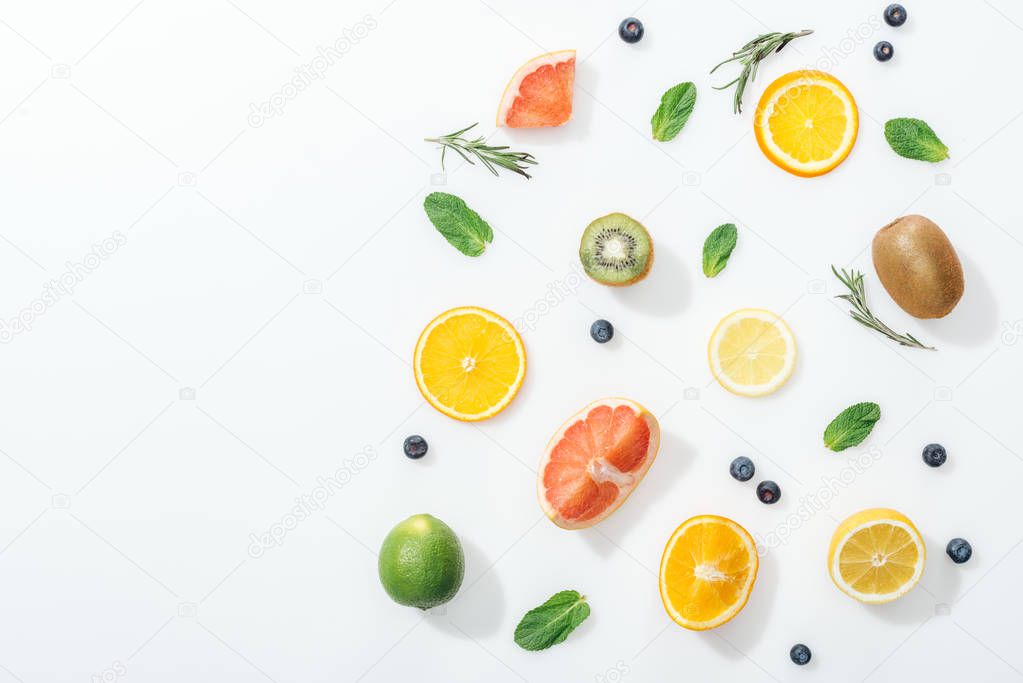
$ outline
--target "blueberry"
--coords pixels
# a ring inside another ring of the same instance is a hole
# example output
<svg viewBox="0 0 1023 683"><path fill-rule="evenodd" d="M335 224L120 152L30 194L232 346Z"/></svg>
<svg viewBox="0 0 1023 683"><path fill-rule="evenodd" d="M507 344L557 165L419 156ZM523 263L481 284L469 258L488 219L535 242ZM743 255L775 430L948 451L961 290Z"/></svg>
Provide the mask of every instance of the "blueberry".
<svg viewBox="0 0 1023 683"><path fill-rule="evenodd" d="M424 438L418 435L411 435L404 440L403 447L404 453L409 458L414 459L418 459L424 456L428 450L428 444Z"/></svg>
<svg viewBox="0 0 1023 683"><path fill-rule="evenodd" d="M781 492L779 487L774 481L766 480L761 482L757 485L756 492L758 499L765 504L774 504L781 498Z"/></svg>
<svg viewBox="0 0 1023 683"><path fill-rule="evenodd" d="M732 477L741 482L749 481L754 476L755 470L754 464L749 457L741 456L734 459L730 465L730 473Z"/></svg>
<svg viewBox="0 0 1023 683"><path fill-rule="evenodd" d="M954 538L946 545L946 552L955 564L962 564L968 561L972 555L972 547L969 542L961 538Z"/></svg>
<svg viewBox="0 0 1023 683"><path fill-rule="evenodd" d="M894 49L891 43L887 41L880 41L875 46L873 52L875 59L881 62L885 62L891 59L894 55Z"/></svg>
<svg viewBox="0 0 1023 683"><path fill-rule="evenodd" d="M890 26L895 27L903 26L907 19L907 14L905 8L899 4L891 4L885 9L883 14L885 22Z"/></svg>
<svg viewBox="0 0 1023 683"><path fill-rule="evenodd" d="M790 649L790 659L796 664L802 666L808 664L812 656L811 650L805 645L799 642Z"/></svg>
<svg viewBox="0 0 1023 683"><path fill-rule="evenodd" d="M947 454L945 448L939 444L933 443L925 446L922 452L923 461L930 467L938 467L945 463L947 458Z"/></svg>
<svg viewBox="0 0 1023 683"><path fill-rule="evenodd" d="M634 17L628 17L620 23L618 30L619 35L623 41L630 44L639 42L642 38L644 34L644 27L641 21Z"/></svg>
<svg viewBox="0 0 1023 683"><path fill-rule="evenodd" d="M608 321L603 319L599 319L592 324L590 330L591 337L597 342L601 344L606 343L612 339L614 335L614 326Z"/></svg>

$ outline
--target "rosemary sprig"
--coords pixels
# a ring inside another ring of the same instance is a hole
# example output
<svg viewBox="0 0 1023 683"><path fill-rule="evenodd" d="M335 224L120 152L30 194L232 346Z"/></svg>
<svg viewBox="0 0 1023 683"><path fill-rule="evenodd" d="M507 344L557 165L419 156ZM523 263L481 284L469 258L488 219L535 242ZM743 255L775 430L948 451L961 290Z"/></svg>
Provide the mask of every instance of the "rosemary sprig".
<svg viewBox="0 0 1023 683"><path fill-rule="evenodd" d="M534 165L538 163L531 154L520 152L508 152L509 146L495 146L487 145L484 137L480 136L470 140L461 136L479 124L474 123L466 128L435 138L425 138L426 142L438 143L441 147L441 166L443 171L446 151L450 149L457 153L469 164L475 165L473 158L477 159L497 177L499 168L514 172L528 179L532 177L525 171L528 165Z"/></svg>
<svg viewBox="0 0 1023 683"><path fill-rule="evenodd" d="M842 269L840 273L832 264L831 269L840 282L850 290L849 294L839 295L835 298L843 299L853 305L853 310L849 311L851 317L865 326L882 334L888 338L904 346L922 349L937 350L933 347L926 346L909 333L903 335L897 333L877 318L867 307L864 283L864 275L860 272L855 270L849 271Z"/></svg>
<svg viewBox="0 0 1023 683"><path fill-rule="evenodd" d="M736 85L733 104L733 113L740 114L742 110L742 100L746 86L755 79L760 62L772 53L781 51L788 43L797 38L812 34L813 30L804 30L797 32L784 33L774 32L760 35L744 45L729 58L720 63L711 70L712 75L720 66L737 60L743 67L739 76L730 82L721 86L716 86L715 89L723 90Z"/></svg>

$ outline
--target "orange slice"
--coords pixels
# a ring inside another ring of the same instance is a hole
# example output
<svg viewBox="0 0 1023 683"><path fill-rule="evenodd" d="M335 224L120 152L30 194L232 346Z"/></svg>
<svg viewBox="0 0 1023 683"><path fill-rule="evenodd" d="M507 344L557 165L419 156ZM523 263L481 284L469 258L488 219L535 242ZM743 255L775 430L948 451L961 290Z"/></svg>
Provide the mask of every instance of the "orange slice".
<svg viewBox="0 0 1023 683"><path fill-rule="evenodd" d="M424 398L435 408L446 415L462 421L478 421L494 416L508 405L521 387L526 368L525 351L520 337L511 324L500 316L482 308L460 307L443 313L430 322L421 334L415 347L413 364L417 385Z"/></svg>
<svg viewBox="0 0 1023 683"><path fill-rule="evenodd" d="M562 50L541 55L532 59L518 69L504 91L497 115L497 125L518 128L556 126L564 124L571 118L576 50Z"/></svg>
<svg viewBox="0 0 1023 683"><path fill-rule="evenodd" d="M550 441L538 468L538 495L542 511L558 526L568 529L577 529L591 526L612 514L625 500L643 478L656 456L660 439L659 425L655 417L639 404L627 399L607 398L592 403L566 421Z"/></svg>
<svg viewBox="0 0 1023 683"><path fill-rule="evenodd" d="M690 630L708 630L728 621L741 611L747 602L756 577L759 563L754 540L744 528L732 520L714 515L702 515L691 518L678 527L667 542L660 565L659 585L662 602L668 614L678 624Z"/></svg>
<svg viewBox="0 0 1023 683"><path fill-rule="evenodd" d="M852 94L839 80L829 74L814 70L800 70L781 76L767 87L759 102L754 119L754 129L758 144L768 159L781 168L798 176L809 177L825 174L839 165L849 154L856 140L858 129L858 110Z"/></svg>

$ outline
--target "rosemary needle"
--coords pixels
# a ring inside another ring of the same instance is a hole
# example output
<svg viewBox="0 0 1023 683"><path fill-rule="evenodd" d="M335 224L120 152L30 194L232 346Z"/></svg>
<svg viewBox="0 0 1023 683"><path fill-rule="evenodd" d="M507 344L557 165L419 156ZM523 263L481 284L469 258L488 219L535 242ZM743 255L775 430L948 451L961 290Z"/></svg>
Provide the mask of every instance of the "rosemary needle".
<svg viewBox="0 0 1023 683"><path fill-rule="evenodd" d="M874 315L867 307L864 283L864 275L857 270L847 271L842 268L841 273L832 265L832 271L839 280L850 290L849 294L838 295L836 298L842 299L852 304L853 308L849 313L851 317L865 326L882 334L888 338L904 346L922 349L937 350L933 347L926 346L909 333L903 334L898 334Z"/></svg>
<svg viewBox="0 0 1023 683"><path fill-rule="evenodd" d="M755 80L760 62L772 53L780 52L791 40L812 34L813 30L801 30L803 31L786 33L774 32L760 35L745 44L729 58L721 62L710 71L712 75L720 66L737 60L743 67L738 77L728 83L721 86L715 86L715 89L723 90L736 85L733 103L733 113L740 114L742 110L742 100L746 86Z"/></svg>
<svg viewBox="0 0 1023 683"><path fill-rule="evenodd" d="M467 139L461 136L479 124L473 124L455 132L435 138L425 138L426 142L438 143L441 147L441 166L444 170L445 154L450 148L470 164L475 165L474 158L478 160L497 177L499 168L514 172L528 179L532 177L526 172L527 165L534 165L538 163L531 154L522 152L508 152L509 146L495 146L487 145L484 136L479 136L473 139Z"/></svg>

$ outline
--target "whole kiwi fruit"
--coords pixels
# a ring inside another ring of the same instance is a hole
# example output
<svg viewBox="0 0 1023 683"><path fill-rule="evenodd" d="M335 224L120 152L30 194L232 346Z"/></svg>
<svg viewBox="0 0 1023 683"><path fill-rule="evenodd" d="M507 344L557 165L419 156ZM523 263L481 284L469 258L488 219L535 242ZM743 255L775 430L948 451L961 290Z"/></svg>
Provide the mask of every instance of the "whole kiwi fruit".
<svg viewBox="0 0 1023 683"><path fill-rule="evenodd" d="M651 237L642 224L623 213L613 213L592 221L582 235L579 251L580 260L584 270L590 278L602 284L612 286L623 286L632 284L642 279L648 274L653 262L653 245Z"/></svg>
<svg viewBox="0 0 1023 683"><path fill-rule="evenodd" d="M945 233L932 220L920 215L908 215L896 219L879 230L873 239L872 248L873 263L878 276L890 296L905 311L916 318L940 318L946 316L958 303L964 292L964 275L959 257Z"/></svg>

